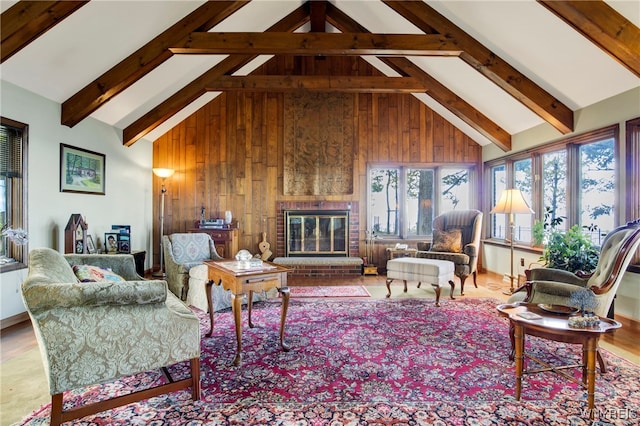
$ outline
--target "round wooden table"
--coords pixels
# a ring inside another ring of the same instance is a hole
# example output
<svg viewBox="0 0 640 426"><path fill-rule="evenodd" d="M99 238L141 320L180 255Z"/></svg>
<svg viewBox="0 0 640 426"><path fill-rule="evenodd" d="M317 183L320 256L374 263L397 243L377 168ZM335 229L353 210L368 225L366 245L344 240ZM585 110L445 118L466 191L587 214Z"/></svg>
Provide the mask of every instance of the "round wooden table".
<svg viewBox="0 0 640 426"><path fill-rule="evenodd" d="M532 374L547 371L552 371L572 381L579 383L571 376L563 372L562 369L582 367L582 386L587 389L588 397L588 406L590 418L594 418L595 372L598 343L600 336L605 333L612 333L622 325L614 320L600 317L600 323L594 326L582 328L570 328L568 322L569 315L551 313L535 304L527 304L522 302L511 304L501 304L497 308L500 314L510 319L512 342L515 353L516 381L516 400L520 399L523 374ZM525 335L529 335L560 342L576 344L582 344L583 351L582 363L576 365L552 366L539 359L525 353ZM524 360L525 356L546 367L536 370L524 370ZM527 319L528 314L535 314L537 318Z"/></svg>

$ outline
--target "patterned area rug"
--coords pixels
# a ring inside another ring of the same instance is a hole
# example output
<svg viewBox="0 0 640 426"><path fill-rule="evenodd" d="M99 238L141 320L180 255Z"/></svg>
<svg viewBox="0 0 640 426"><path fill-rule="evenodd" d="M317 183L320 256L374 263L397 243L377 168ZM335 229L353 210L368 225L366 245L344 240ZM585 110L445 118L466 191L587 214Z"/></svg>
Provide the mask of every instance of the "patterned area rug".
<svg viewBox="0 0 640 426"><path fill-rule="evenodd" d="M359 286L290 286L290 296L298 298L330 297L369 297L371 296L367 289L361 285Z"/></svg>
<svg viewBox="0 0 640 426"><path fill-rule="evenodd" d="M587 425L586 392L579 386L553 373L524 376L521 402L514 399L514 365L509 360L508 321L496 314L496 300L460 298L437 309L430 300L415 299L391 300L361 299L293 300L290 305L285 338L292 348L290 352L281 352L278 342L280 302L256 303L253 314L254 329L243 328L243 364L239 367L230 366L236 349L231 311L218 312L213 336L202 340L201 370L202 378L202 400L193 403L189 391L180 391L88 417L72 423L77 425L200 424L362 425L366 424L425 425L501 425L508 424ZM599 425L637 425L640 402L639 367L604 350L609 367L607 374L598 373L596 387L596 419ZM163 379L159 372L149 372L111 383L70 392L65 395L68 406L146 387ZM527 351L540 358L555 363L561 359L576 363L581 359L581 348L529 337ZM48 424L49 408L47 404L19 424L34 425ZM170 368L175 379L188 375L187 362ZM198 310L202 334L208 330L207 316Z"/></svg>

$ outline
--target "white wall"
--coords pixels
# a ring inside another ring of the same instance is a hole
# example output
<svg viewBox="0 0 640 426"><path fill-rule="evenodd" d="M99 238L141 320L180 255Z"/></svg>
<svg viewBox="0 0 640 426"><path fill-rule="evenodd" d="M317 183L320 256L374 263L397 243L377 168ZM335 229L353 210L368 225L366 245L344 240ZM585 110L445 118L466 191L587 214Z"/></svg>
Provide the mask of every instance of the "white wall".
<svg viewBox="0 0 640 426"><path fill-rule="evenodd" d="M621 188L617 198L618 220L620 224L627 223L624 216L626 198L624 194L626 172L625 167L625 129L626 121L640 116L640 88L636 88L578 111L574 112L575 131L568 135L562 135L547 124L541 125L527 131L512 136L512 150L509 154L554 141L560 140L575 134L579 134L616 124L620 126L621 157L620 172L617 188ZM618 291L615 302L615 312L640 321L640 274L626 273ZM487 270L501 274L509 273L509 253L507 248L483 244L483 267ZM493 145L483 147L483 161L487 161L507 155ZM520 258L531 259L533 255L516 251L514 255L515 261L514 270L515 272Z"/></svg>
<svg viewBox="0 0 640 426"><path fill-rule="evenodd" d="M129 148L122 145L121 131L89 117L71 129L60 124L61 105L22 89L5 81L1 81L0 115L29 125L28 174L28 220L29 248L48 247L64 252L64 229L71 214L80 213L88 223L88 232L97 244L102 244L104 232L109 232L112 224L131 225L133 250L147 250L146 267L151 266L152 210L152 143L141 140ZM106 158L105 171L105 195L65 193L60 192L60 147L62 143L105 154ZM26 270L0 274L0 318L4 319L25 311L18 288L26 275Z"/></svg>

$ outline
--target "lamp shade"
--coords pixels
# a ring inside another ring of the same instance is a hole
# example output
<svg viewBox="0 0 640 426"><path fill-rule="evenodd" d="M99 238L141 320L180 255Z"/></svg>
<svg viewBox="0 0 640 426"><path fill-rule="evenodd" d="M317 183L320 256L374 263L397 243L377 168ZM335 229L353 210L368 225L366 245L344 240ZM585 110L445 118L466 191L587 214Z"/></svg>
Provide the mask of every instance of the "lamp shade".
<svg viewBox="0 0 640 426"><path fill-rule="evenodd" d="M506 214L533 214L534 212L529 206L525 200L521 191L517 189L508 189L503 191L498 202L490 212L491 213Z"/></svg>
<svg viewBox="0 0 640 426"><path fill-rule="evenodd" d="M153 168L152 170L155 175L161 178L167 178L173 175L175 171L174 169L162 168Z"/></svg>

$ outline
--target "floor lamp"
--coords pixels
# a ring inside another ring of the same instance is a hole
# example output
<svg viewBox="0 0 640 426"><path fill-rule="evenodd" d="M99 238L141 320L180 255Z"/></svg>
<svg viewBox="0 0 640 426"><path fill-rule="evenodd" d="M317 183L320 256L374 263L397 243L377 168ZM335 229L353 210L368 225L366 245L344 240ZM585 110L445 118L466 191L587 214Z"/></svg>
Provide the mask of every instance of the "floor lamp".
<svg viewBox="0 0 640 426"><path fill-rule="evenodd" d="M510 287L509 291L504 293L509 295L514 292L514 235L515 227L514 218L515 214L532 214L534 213L525 200L520 190L516 189L507 189L503 191L498 202L490 212L491 213L504 214L509 214L509 226L511 231L510 240Z"/></svg>
<svg viewBox="0 0 640 426"><path fill-rule="evenodd" d="M158 271L152 274L152 276L157 277L165 277L163 257L163 245L164 223L164 201L166 190L165 183L165 179L173 175L175 171L173 169L161 168L153 168L152 170L154 174L162 179L162 183L160 203L160 267Z"/></svg>

